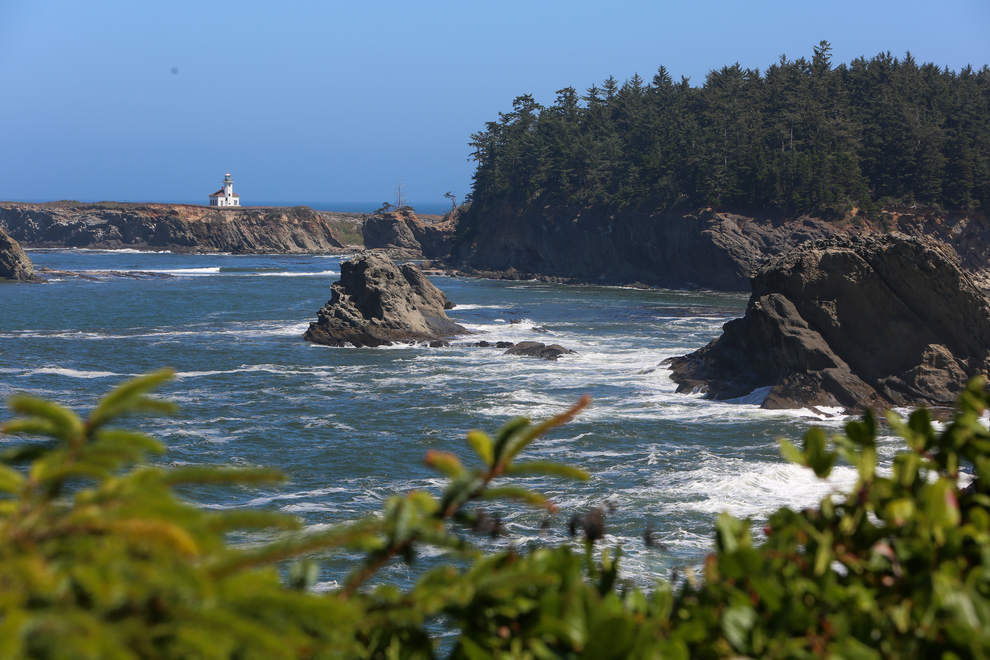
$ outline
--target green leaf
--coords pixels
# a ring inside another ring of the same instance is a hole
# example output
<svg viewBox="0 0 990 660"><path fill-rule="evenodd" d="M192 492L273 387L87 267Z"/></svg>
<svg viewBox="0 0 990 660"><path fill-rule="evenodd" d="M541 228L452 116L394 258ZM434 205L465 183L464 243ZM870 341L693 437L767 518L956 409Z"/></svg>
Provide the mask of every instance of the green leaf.
<svg viewBox="0 0 990 660"><path fill-rule="evenodd" d="M719 549L725 553L733 553L739 549L751 546L751 538L748 521L740 520L723 511L716 519L716 542Z"/></svg>
<svg viewBox="0 0 990 660"><path fill-rule="evenodd" d="M54 435L66 442L78 442L83 433L83 424L80 418L69 409L50 401L26 395L15 395L9 398L9 406L16 413L23 416L40 418L51 424Z"/></svg>
<svg viewBox="0 0 990 660"><path fill-rule="evenodd" d="M19 492L25 481L24 476L18 471L6 465L0 464L0 492L10 493L13 494Z"/></svg>
<svg viewBox="0 0 990 660"><path fill-rule="evenodd" d="M521 487L513 486L488 487L481 495L482 498L487 500L504 499L513 499L521 501L536 507L554 509L553 505L543 495Z"/></svg>
<svg viewBox="0 0 990 660"><path fill-rule="evenodd" d="M481 459L486 465L491 466L494 462L494 450L491 438L484 432L477 430L468 431L467 437L467 441Z"/></svg>
<svg viewBox="0 0 990 660"><path fill-rule="evenodd" d="M926 502L926 511L931 517L934 523L943 527L952 527L958 525L960 521L960 515L958 501L954 483L947 478L941 478L926 488L925 498Z"/></svg>
<svg viewBox="0 0 990 660"><path fill-rule="evenodd" d="M147 393L156 389L166 382L174 378L175 373L173 369L165 368L132 379L125 382L113 390L101 399L98 405L90 415L89 422L93 428L97 428L122 415L142 410L148 410L155 407L151 400L144 397ZM151 412L164 412L164 410L158 409Z"/></svg>
<svg viewBox="0 0 990 660"><path fill-rule="evenodd" d="M721 627L726 638L735 649L742 653L746 653L749 646L748 642L749 632L753 627L757 619L756 611L751 607L743 605L736 605L726 609L723 613L721 619Z"/></svg>
<svg viewBox="0 0 990 660"><path fill-rule="evenodd" d="M857 470L861 479L865 482L869 482L874 478L877 461L877 452L875 446L864 446L857 463Z"/></svg>
<svg viewBox="0 0 990 660"><path fill-rule="evenodd" d="M827 440L824 430L813 426L804 436L805 447L804 452L808 465L820 479L827 478L837 458L837 453L826 451Z"/></svg>
<svg viewBox="0 0 990 660"><path fill-rule="evenodd" d="M803 452L796 447L793 443L783 438L778 438L778 443L780 446L780 451L783 458L788 461L803 466L807 466L807 461Z"/></svg>
<svg viewBox="0 0 990 660"><path fill-rule="evenodd" d="M29 418L22 418L11 420L0 426L0 432L11 435L37 435L53 437L57 437L58 433L57 427L50 420L34 417Z"/></svg>
<svg viewBox="0 0 990 660"><path fill-rule="evenodd" d="M915 508L913 500L908 498L899 498L888 503L885 508L886 513L885 517L896 525L899 526L903 525L914 516Z"/></svg>
<svg viewBox="0 0 990 660"><path fill-rule="evenodd" d="M453 478L462 475L465 471L460 461L454 454L447 452L442 452L434 450L430 450L425 457L425 464Z"/></svg>
<svg viewBox="0 0 990 660"><path fill-rule="evenodd" d="M530 425L530 419L523 417L517 417L504 424L497 432L494 443L494 454L496 460L502 460L508 441L521 432Z"/></svg>

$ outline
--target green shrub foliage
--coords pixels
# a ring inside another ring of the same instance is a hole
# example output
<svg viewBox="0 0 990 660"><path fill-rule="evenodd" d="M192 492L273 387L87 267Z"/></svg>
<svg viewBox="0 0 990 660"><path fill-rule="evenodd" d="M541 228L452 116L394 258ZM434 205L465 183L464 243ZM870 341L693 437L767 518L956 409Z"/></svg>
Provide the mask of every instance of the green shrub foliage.
<svg viewBox="0 0 990 660"><path fill-rule="evenodd" d="M589 657L980 657L990 654L990 433L980 420L989 402L984 380L974 380L963 394L950 421L937 426L923 409L904 419L889 413L888 424L908 444L888 471L877 471L877 421L869 414L830 439L819 428L808 431L800 448L781 440L783 455L825 477L839 460L857 467L858 481L848 494L825 497L816 509L781 509L769 518L762 543L754 543L751 522L723 515L717 519L714 552L676 584L661 582L648 592L630 586L619 574L620 549L602 547L608 512L595 508L569 521L577 542L560 547L486 552L478 548L484 537L500 533L499 519L485 512L486 501L504 499L554 512L546 498L519 486L515 477L538 474L568 479L588 479L581 469L524 458L527 446L578 413L588 400L543 423L513 419L492 436L473 430L466 439L479 460L469 468L451 453L429 452L426 463L448 478L441 494L415 491L389 499L380 515L316 531L299 528L299 520L269 511L207 511L178 496L174 489L189 484L259 484L281 478L271 470L204 466L160 467L146 461L164 448L148 435L121 427L126 415L170 413L171 406L149 394L172 375L166 369L126 383L105 396L85 420L56 403L21 395L9 401L17 417L2 427L4 433L39 436L44 439L4 450L0 471L0 657L85 658L509 657L540 658L583 655ZM425 571L406 589L381 579L380 570L393 562L410 562L424 545L446 549L449 559ZM311 593L319 558L333 553L363 557L340 587L327 593ZM250 531L267 542L230 543L234 531Z"/></svg>

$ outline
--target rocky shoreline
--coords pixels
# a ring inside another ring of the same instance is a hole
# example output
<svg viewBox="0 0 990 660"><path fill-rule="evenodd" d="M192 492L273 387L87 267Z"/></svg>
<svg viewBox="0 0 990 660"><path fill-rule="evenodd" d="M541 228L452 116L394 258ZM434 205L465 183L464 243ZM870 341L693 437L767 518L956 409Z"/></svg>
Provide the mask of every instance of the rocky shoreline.
<svg viewBox="0 0 990 660"><path fill-rule="evenodd" d="M337 253L361 248L349 246L348 239L359 234L364 214L323 212L304 207L244 207L224 209L192 205L144 203L108 203L86 204L63 202L37 204L0 202L0 227L27 248L62 248L169 250L175 252L284 253Z"/></svg>
<svg viewBox="0 0 990 660"><path fill-rule="evenodd" d="M222 209L192 205L58 202L39 204L0 202L0 227L27 248L62 247L168 250L179 252L282 253L353 253L365 249L381 249L397 260L425 260L423 266L431 272L454 276L648 288L748 290L749 277L767 260L811 240L885 235L894 231L944 242L980 288L990 291L990 222L980 215L942 214L916 207L888 208L876 222L857 217L834 221L804 216L796 218L757 217L705 209L693 213L625 214L620 220L587 209L543 215L507 210L488 212L464 206L445 217L417 214L408 207L369 214L316 211L307 207L246 207Z"/></svg>
<svg viewBox="0 0 990 660"><path fill-rule="evenodd" d="M772 260L752 277L752 292L744 317L725 324L722 335L698 351L666 361L679 392L702 392L712 399L734 399L765 389L764 408L797 408L813 406L840 406L848 409L951 405L970 377L990 372L990 303L953 256L937 241L895 234L879 237L844 238L809 242Z"/></svg>
<svg viewBox="0 0 990 660"><path fill-rule="evenodd" d="M790 218L751 216L705 209L696 212L651 214L630 212L620 219L593 209L522 211L506 209L480 210L472 206L459 221L449 255L441 265L447 273L498 279L537 280L557 283L635 286L644 288L703 289L730 291L748 291L750 276L767 260L809 241L862 236L881 236L894 232L942 241L953 253L981 289L990 290L990 221L978 214L944 214L916 207L892 207L872 221L856 216L837 221L805 216Z"/></svg>

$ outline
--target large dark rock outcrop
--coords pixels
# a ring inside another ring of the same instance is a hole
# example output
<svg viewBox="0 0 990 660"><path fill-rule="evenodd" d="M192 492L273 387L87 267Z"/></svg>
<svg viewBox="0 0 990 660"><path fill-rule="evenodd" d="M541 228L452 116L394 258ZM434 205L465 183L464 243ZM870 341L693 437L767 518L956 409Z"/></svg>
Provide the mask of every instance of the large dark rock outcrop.
<svg viewBox="0 0 990 660"><path fill-rule="evenodd" d="M0 280L10 280L28 282L42 281L35 276L32 262L19 244L0 228Z"/></svg>
<svg viewBox="0 0 990 660"><path fill-rule="evenodd" d="M465 333L466 329L449 319L444 311L452 306L444 294L428 280L418 268L410 264L398 266L385 254L371 251L362 253L353 259L341 263L341 279L331 286L332 298L318 313L318 320L311 324L304 336L308 341L331 346L377 346L406 341L431 341Z"/></svg>
<svg viewBox="0 0 990 660"><path fill-rule="evenodd" d="M459 218L447 264L452 268L486 276L528 279L536 277L562 281L645 285L678 288L706 288L747 291L751 274L766 258L785 252L807 241L867 234L884 235L894 229L910 235L936 237L956 251L963 265L984 286L990 286L990 223L983 215L947 215L915 208L893 209L874 220L858 217L836 221L810 217L760 217L713 210L650 212L628 210L618 214L599 208L565 208L542 204L534 208L483 207L475 203Z"/></svg>
<svg viewBox="0 0 990 660"><path fill-rule="evenodd" d="M760 388L770 388L763 407L784 408L818 405L854 408L900 405L950 405L969 377L990 371L990 303L940 242L896 235L810 242L770 261L752 279L752 292L744 318L726 323L722 336L696 352L667 361L679 391L704 391L714 399L737 398Z"/></svg>

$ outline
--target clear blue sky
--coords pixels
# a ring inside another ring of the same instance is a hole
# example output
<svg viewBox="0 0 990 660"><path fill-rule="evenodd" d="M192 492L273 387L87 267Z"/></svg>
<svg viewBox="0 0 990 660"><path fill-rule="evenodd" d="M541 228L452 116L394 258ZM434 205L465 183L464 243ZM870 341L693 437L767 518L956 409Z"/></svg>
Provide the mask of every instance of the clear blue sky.
<svg viewBox="0 0 990 660"><path fill-rule="evenodd" d="M248 2L0 0L0 199L41 199L197 201L217 188L224 172L231 170L246 204L255 201L385 201L401 179L409 200L440 203L443 191L469 191L468 136L525 92L549 102L558 88L570 85L582 90L612 74L622 81L637 72L648 79L660 63L699 84L708 70L735 62L763 69L780 55L806 56L821 38L832 42L835 62L888 50L953 68L990 63L990 0L872 2L868 0L821 2L740 0L677 2L495 1Z"/></svg>

